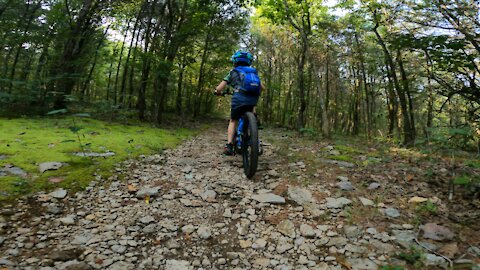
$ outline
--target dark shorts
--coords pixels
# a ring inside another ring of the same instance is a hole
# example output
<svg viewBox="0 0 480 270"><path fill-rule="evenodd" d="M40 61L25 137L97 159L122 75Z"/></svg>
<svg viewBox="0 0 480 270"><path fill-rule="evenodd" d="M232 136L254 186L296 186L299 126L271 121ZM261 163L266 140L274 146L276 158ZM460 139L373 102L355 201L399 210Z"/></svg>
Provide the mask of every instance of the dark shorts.
<svg viewBox="0 0 480 270"><path fill-rule="evenodd" d="M245 105L241 106L234 108L231 109L231 118L232 120L236 120L240 119L240 118L244 113L249 111L252 112L254 107L253 105Z"/></svg>

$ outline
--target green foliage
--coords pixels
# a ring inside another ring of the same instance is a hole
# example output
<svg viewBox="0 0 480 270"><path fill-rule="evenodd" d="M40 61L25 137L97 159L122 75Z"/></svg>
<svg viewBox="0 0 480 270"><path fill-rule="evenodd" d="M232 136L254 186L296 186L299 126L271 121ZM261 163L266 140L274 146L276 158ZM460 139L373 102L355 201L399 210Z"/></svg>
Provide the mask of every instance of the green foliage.
<svg viewBox="0 0 480 270"><path fill-rule="evenodd" d="M318 136L318 132L314 129L312 128L301 128L299 131L302 135L314 138Z"/></svg>
<svg viewBox="0 0 480 270"><path fill-rule="evenodd" d="M2 132L0 139L0 154L7 155L6 159L0 160L0 168L7 164L12 164L25 170L29 175L24 179L12 176L0 177L0 200L9 199L27 193L42 190L48 190L58 186L76 190L84 189L93 178L95 174L107 178L116 164L124 160L136 157L141 154L151 154L158 153L167 148L173 147L192 134L192 131L181 129L169 130L154 128L147 125L124 125L109 123L87 118L76 119L75 134L71 130L72 119L68 118L44 119L0 119L0 128ZM69 164L56 171L47 171L40 175L38 169L38 163L53 161L62 162ZM82 151L103 153L107 151L115 152L115 156L104 158L93 158L81 157L73 154ZM64 178L63 182L56 184L49 182L50 177L60 177ZM77 134L82 138L83 145L79 147Z"/></svg>
<svg viewBox="0 0 480 270"><path fill-rule="evenodd" d="M438 209L437 205L430 200L427 201L427 202L419 204L416 208L417 213L418 213L422 215L433 215L437 214L438 210Z"/></svg>
<svg viewBox="0 0 480 270"><path fill-rule="evenodd" d="M422 260L423 258L423 254L421 250L414 247L411 247L409 251L405 252L402 252L398 254L398 257L403 260L413 265L417 268L421 267L423 264Z"/></svg>
<svg viewBox="0 0 480 270"><path fill-rule="evenodd" d="M480 161L476 160L467 160L465 163L466 166L477 169L480 169Z"/></svg>
<svg viewBox="0 0 480 270"><path fill-rule="evenodd" d="M472 178L470 176L466 175L461 175L463 176L459 176L453 179L453 184L458 185L468 185L472 183Z"/></svg>

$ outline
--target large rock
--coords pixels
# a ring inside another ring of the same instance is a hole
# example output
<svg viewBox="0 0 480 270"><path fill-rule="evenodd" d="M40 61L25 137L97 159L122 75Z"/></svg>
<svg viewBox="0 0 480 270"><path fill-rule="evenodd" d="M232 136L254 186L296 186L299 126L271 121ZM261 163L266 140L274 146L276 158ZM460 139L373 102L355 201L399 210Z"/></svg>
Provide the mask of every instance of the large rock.
<svg viewBox="0 0 480 270"><path fill-rule="evenodd" d="M454 234L452 231L445 227L434 223L428 223L419 227L424 232L423 237L426 238L439 241L448 240L452 240L454 236Z"/></svg>
<svg viewBox="0 0 480 270"><path fill-rule="evenodd" d="M263 194L256 194L252 196L252 199L261 203L282 204L286 203L285 202L285 200L283 197L270 193L265 193Z"/></svg>
<svg viewBox="0 0 480 270"><path fill-rule="evenodd" d="M314 202L314 199L310 191L306 190L306 189L295 186L290 186L287 193L290 200L295 201L297 204L302 205L307 204L305 203L310 203Z"/></svg>

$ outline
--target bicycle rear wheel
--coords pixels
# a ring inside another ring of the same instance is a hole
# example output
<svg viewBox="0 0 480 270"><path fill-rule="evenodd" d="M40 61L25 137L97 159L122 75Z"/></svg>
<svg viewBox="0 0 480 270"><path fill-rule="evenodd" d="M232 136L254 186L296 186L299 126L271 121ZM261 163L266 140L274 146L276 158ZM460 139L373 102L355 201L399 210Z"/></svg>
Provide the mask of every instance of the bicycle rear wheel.
<svg viewBox="0 0 480 270"><path fill-rule="evenodd" d="M258 163L259 144L258 143L258 130L257 121L255 115L251 112L246 112L244 116L244 127L242 141L242 151L244 172L248 179L252 178L255 174L257 169Z"/></svg>

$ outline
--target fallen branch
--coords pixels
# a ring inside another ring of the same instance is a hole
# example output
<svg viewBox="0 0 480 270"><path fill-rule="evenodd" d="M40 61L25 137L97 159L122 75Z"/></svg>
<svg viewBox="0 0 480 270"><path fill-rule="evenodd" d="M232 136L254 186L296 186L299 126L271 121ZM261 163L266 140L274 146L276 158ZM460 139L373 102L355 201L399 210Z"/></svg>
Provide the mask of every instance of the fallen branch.
<svg viewBox="0 0 480 270"><path fill-rule="evenodd" d="M431 253L432 253L443 258L448 261L450 270L452 267L453 269L453 264L452 260L451 260L447 257L423 245L419 242L418 237L420 231L419 230L416 234L415 239L414 239L417 244L421 247L425 249Z"/></svg>

